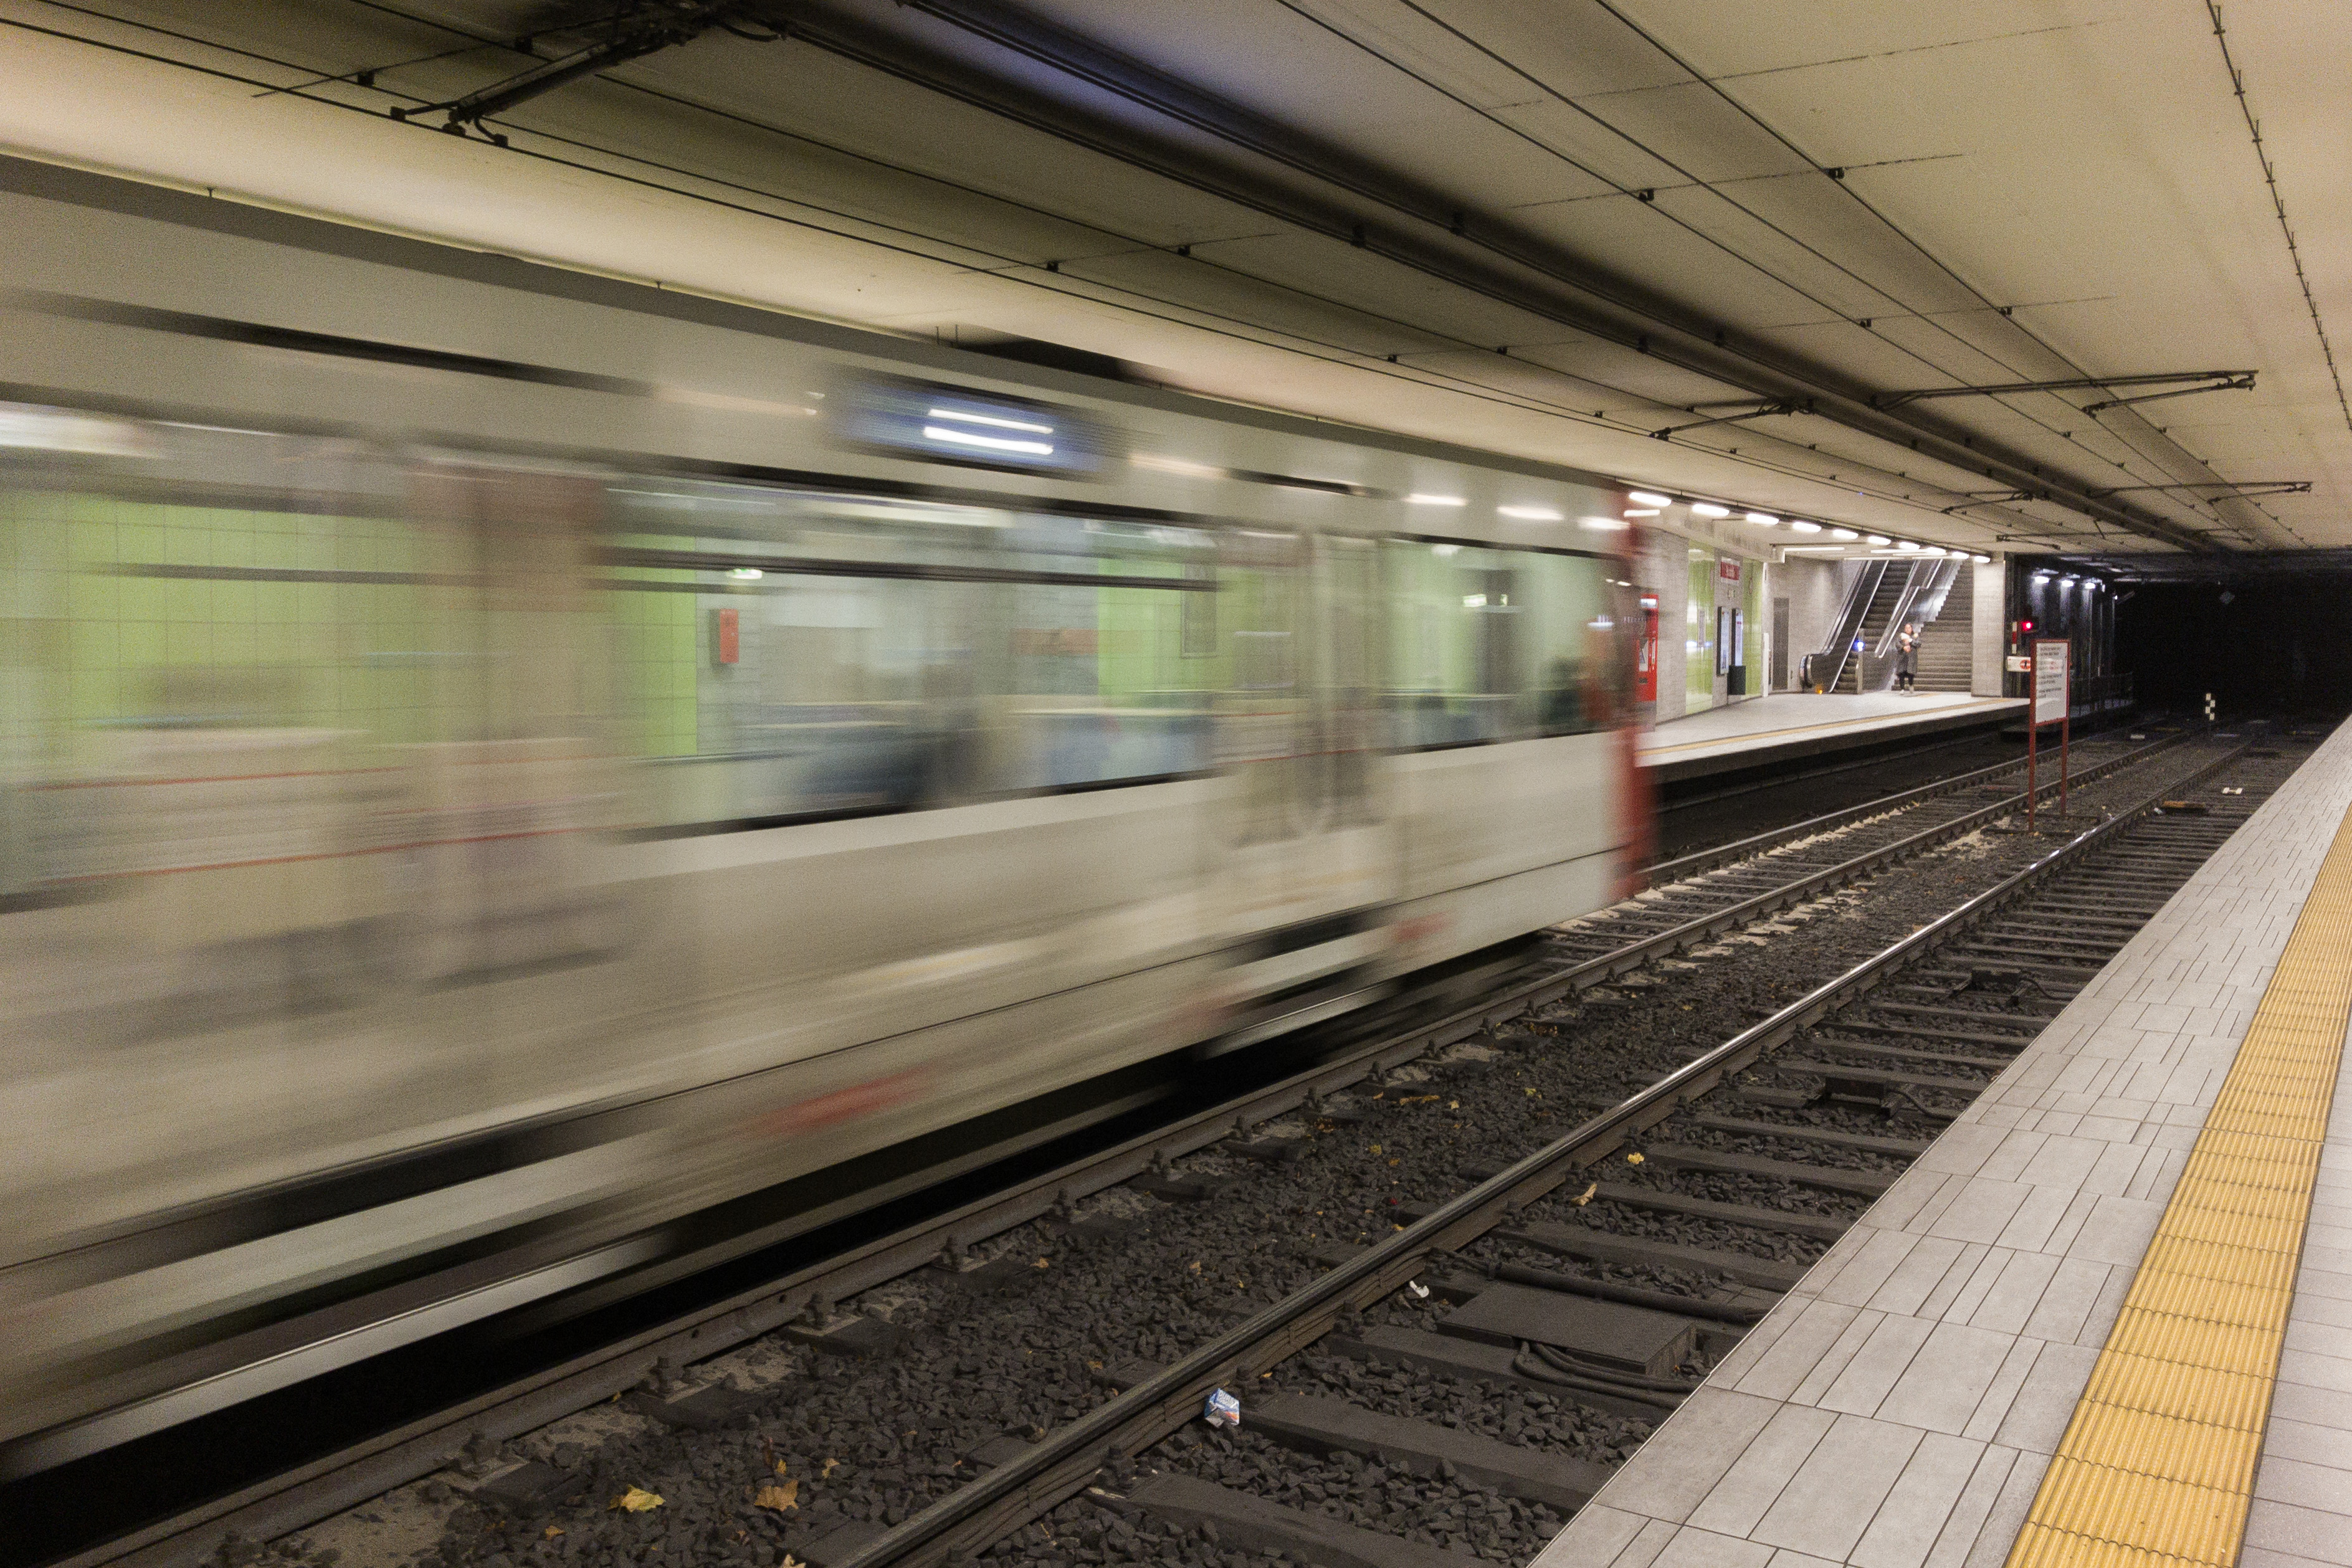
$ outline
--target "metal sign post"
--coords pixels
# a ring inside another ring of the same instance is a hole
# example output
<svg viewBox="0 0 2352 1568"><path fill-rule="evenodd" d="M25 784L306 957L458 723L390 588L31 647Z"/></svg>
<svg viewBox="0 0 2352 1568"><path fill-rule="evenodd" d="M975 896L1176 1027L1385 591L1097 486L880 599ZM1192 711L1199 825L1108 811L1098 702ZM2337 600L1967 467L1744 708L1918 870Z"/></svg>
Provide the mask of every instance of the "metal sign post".
<svg viewBox="0 0 2352 1568"><path fill-rule="evenodd" d="M2058 723L2062 732L2061 810L2065 812L2070 775L2071 711L2071 642L2064 639L2037 639L2032 645L2029 726L2029 831L2034 822L2031 798L2034 786L2035 754L2039 730L2044 724Z"/></svg>

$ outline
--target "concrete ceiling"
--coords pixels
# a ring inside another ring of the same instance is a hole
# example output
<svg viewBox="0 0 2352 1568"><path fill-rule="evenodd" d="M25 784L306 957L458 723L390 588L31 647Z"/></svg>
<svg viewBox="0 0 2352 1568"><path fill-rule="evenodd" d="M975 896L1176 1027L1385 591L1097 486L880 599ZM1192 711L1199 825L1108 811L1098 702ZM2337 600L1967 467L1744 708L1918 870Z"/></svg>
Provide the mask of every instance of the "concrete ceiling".
<svg viewBox="0 0 2352 1568"><path fill-rule="evenodd" d="M507 0L0 0L0 140L17 151L901 332L1028 336L1116 356L1197 392L1597 470L1680 493L1984 550L2352 547L2352 423L2326 334L2352 334L2352 189L2340 181L2339 62L2352 56L2352 7L2300 0L2214 15L2197 0L741 0L688 41L611 65L446 135L438 111L396 120L612 37L583 18L710 20L711 0L595 0L565 8ZM2196 371L2254 371L2254 386L2089 409L2198 383L2150 382L1903 401L1895 392ZM2238 497L2228 484L2307 480L2308 492Z"/></svg>

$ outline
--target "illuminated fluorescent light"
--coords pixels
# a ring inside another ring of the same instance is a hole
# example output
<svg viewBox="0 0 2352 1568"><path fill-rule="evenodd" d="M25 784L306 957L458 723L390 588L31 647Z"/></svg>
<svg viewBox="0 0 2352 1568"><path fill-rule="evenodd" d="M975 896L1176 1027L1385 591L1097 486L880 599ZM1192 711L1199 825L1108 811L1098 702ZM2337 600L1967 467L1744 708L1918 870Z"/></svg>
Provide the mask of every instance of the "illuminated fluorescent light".
<svg viewBox="0 0 2352 1568"><path fill-rule="evenodd" d="M1870 534L1865 537L1865 542L1875 547L1886 547L1893 541L1886 536Z"/></svg>
<svg viewBox="0 0 2352 1568"><path fill-rule="evenodd" d="M1463 604L1465 609L1479 609L1486 606L1486 597L1482 593L1467 595L1463 598Z"/></svg>
<svg viewBox="0 0 2352 1568"><path fill-rule="evenodd" d="M1587 516L1580 518L1580 525L1585 528L1601 531L1623 531L1629 526L1623 519L1598 516Z"/></svg>
<svg viewBox="0 0 2352 1568"><path fill-rule="evenodd" d="M1970 557L1973 561L1979 564L1990 564L1991 558L1988 555L1977 554Z"/></svg>
<svg viewBox="0 0 2352 1568"><path fill-rule="evenodd" d="M1750 510L1745 516L1748 522L1765 527L1773 527L1778 525L1780 519L1770 514Z"/></svg>
<svg viewBox="0 0 2352 1568"><path fill-rule="evenodd" d="M1922 553L1930 556L1936 556L1939 557L1944 555L1948 552L1941 547L1924 547Z"/></svg>
<svg viewBox="0 0 2352 1568"><path fill-rule="evenodd" d="M729 570L727 575L731 579L745 580L756 580L763 578L764 573L761 569L747 567L739 567Z"/></svg>
<svg viewBox="0 0 2352 1568"><path fill-rule="evenodd" d="M1712 503L1700 502L1693 504L1691 509L1695 515L1711 518L1727 517L1730 516L1729 508Z"/></svg>
<svg viewBox="0 0 2352 1568"><path fill-rule="evenodd" d="M1223 478L1227 476L1226 470L1216 466L1180 458L1152 455L1138 454L1129 459L1133 466L1149 470L1203 478Z"/></svg>
<svg viewBox="0 0 2352 1568"><path fill-rule="evenodd" d="M1627 519L1654 517L1660 515L1659 509L1653 507L1643 507L1641 508L1629 508L1624 515Z"/></svg>
<svg viewBox="0 0 2352 1568"><path fill-rule="evenodd" d="M1898 551L1915 552L1918 551L1923 548L1916 542L1907 540L1895 541L1895 547Z"/></svg>
<svg viewBox="0 0 2352 1568"><path fill-rule="evenodd" d="M1458 544L1447 543L1441 543L1432 546L1432 551L1434 556L1441 558L1449 558L1458 553L1461 548Z"/></svg>
<svg viewBox="0 0 2352 1568"><path fill-rule="evenodd" d="M1046 435L1054 434L1054 426L987 415L958 412L935 407L928 410L925 417Z"/></svg>
<svg viewBox="0 0 2352 1568"><path fill-rule="evenodd" d="M1830 530L1831 537L1837 539L1845 540L1853 540L1859 537L1858 533L1854 530L1843 528L1834 528Z"/></svg>
<svg viewBox="0 0 2352 1568"><path fill-rule="evenodd" d="M1540 521L1559 521L1563 520L1561 512L1547 507L1521 506L1507 506L1496 507L1499 516L1521 520Z"/></svg>
<svg viewBox="0 0 2352 1568"><path fill-rule="evenodd" d="M1673 504L1672 498L1666 496L1649 491L1634 491L1630 493L1629 498L1633 502L1646 507L1664 507Z"/></svg>
<svg viewBox="0 0 2352 1568"><path fill-rule="evenodd" d="M1809 521L1799 520L1790 522L1788 526L1794 531L1805 533L1817 533L1822 531L1822 525Z"/></svg>
<svg viewBox="0 0 2352 1568"><path fill-rule="evenodd" d="M1467 505L1465 497L1432 494L1415 493L1405 497L1407 503L1412 505L1458 507Z"/></svg>
<svg viewBox="0 0 2352 1568"><path fill-rule="evenodd" d="M948 429L935 424L922 427L922 434L926 439L990 451L1043 456L1051 455L1055 450L1051 443L994 436Z"/></svg>

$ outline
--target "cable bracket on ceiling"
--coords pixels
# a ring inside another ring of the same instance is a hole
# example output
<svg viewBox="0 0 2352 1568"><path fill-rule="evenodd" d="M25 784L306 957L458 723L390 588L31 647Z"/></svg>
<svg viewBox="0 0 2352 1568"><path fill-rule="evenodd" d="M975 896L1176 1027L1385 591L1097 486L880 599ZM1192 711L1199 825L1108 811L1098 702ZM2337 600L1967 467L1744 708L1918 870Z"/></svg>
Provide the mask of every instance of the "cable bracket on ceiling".
<svg viewBox="0 0 2352 1568"><path fill-rule="evenodd" d="M1664 441L1688 430L1741 422L1767 416L1808 413L1812 412L1811 399L1758 402L1751 401L1732 404L1692 405L1687 412L1698 413L1702 407L1730 407L1739 411L1650 432L1652 438Z"/></svg>
<svg viewBox="0 0 2352 1568"><path fill-rule="evenodd" d="M2201 371L2022 382L1992 385L1916 389L1872 394L1869 405L1880 409L1894 409L1917 401L1968 396L1992 396L2077 390L2108 391L2119 387L2173 384L2185 382L2225 383L2219 386L2194 386L2149 397L2119 399L2089 405L2084 412L2092 412L2130 402L2154 401L2158 397L2183 395L2193 392L2234 389L2240 382L2251 389L2256 371Z"/></svg>

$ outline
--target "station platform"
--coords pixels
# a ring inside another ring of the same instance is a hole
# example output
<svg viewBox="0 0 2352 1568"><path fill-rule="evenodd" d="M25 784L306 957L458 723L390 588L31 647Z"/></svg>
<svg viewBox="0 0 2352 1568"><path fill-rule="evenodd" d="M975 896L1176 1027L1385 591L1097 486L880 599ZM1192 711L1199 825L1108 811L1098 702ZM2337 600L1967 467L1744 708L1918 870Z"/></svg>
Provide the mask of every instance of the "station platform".
<svg viewBox="0 0 2352 1568"><path fill-rule="evenodd" d="M1801 1281L1535 1560L1538 1568L2161 1568L2352 1564L2352 1086L2342 1074L2352 1002L2352 726L2343 727L2284 785Z"/></svg>
<svg viewBox="0 0 2352 1568"><path fill-rule="evenodd" d="M1957 693L1880 694L1861 695L1794 693L1769 695L1671 720L1643 734L1638 743L1639 760L1659 784L1791 762L1938 732L1993 727L2024 712L2024 699L1989 698Z"/></svg>

